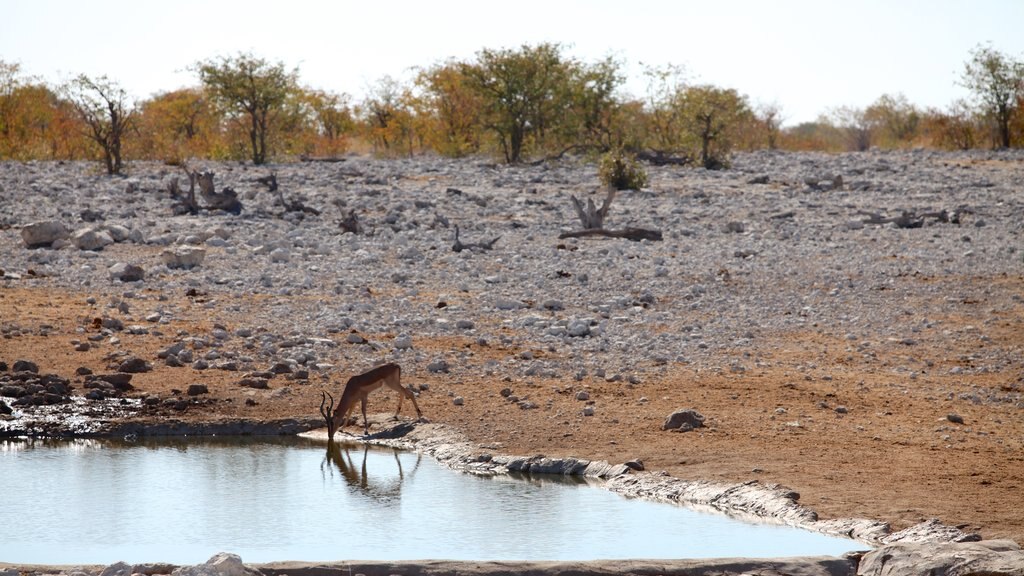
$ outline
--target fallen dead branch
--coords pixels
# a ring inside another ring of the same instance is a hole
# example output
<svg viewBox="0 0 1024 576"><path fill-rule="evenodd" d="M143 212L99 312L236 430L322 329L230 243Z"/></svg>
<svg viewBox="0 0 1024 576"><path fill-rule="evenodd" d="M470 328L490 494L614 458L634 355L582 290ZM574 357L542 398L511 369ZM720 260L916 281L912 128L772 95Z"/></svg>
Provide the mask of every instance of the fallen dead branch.
<svg viewBox="0 0 1024 576"><path fill-rule="evenodd" d="M926 212L918 214L913 211L903 211L897 216L887 217L875 212L859 211L857 213L868 217L861 221L865 224L879 225L894 224L897 228L910 229L923 227L927 219L934 219L938 222L945 223L960 224L962 215L972 213L970 209L964 206L951 210L942 210Z"/></svg>
<svg viewBox="0 0 1024 576"><path fill-rule="evenodd" d="M489 241L485 242L476 242L464 243L459 240L459 228L456 224L454 228L455 234L454 243L451 249L455 252L460 252L464 250L475 250L484 251L493 249L494 244L500 239L500 237L496 237Z"/></svg>

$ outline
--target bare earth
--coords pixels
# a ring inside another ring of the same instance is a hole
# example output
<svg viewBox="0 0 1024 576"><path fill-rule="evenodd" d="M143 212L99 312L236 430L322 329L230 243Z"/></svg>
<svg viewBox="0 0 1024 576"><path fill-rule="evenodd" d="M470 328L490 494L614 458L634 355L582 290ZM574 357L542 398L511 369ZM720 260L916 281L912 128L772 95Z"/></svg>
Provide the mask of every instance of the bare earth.
<svg viewBox="0 0 1024 576"><path fill-rule="evenodd" d="M801 493L801 502L824 518L863 517L891 521L894 531L932 517L990 538L1007 538L1024 543L1024 419L1015 403L954 401L963 394L1019 393L1024 377L995 373L958 377L949 371L973 352L967 345L938 333L921 332L912 355L943 360L910 384L878 367L907 361L908 347L898 342L882 343L870 365L847 353L845 343L813 331L764 335L748 354L764 362L742 373L697 372L685 365L674 365L637 387L602 380L509 382L480 376L471 381L406 365L404 381L430 385L418 401L429 420L453 425L477 443L508 454L570 456L619 462L640 458L648 470L664 470L677 478L778 482ZM0 359L33 359L43 372L72 376L80 366L108 372L118 350L155 360L157 351L175 342L176 332L209 333L215 321L231 330L231 312L205 308L201 298L180 295L167 302L181 311L160 336L119 333L119 344L77 353L71 343L98 331L90 323L102 315L102 304L86 304L87 294L10 283L0 286L0 319L18 318L19 325L41 327L47 335L24 334L0 340ZM307 385L290 385L290 394L274 394L274 390L239 389L237 372L167 367L156 361L151 372L136 375L133 382L140 394L179 395L193 382L209 385L209 399L182 412L160 407L146 417L198 421L228 418L268 419L315 416L321 389L340 391L341 383L314 375ZM987 339L974 345L1024 349L1024 277L1006 275L995 278L966 276L953 279L959 291L986 296L969 305L985 313ZM708 416L707 428L683 434L660 431L665 415L682 406L695 406ZM488 357L503 358L523 352L496 344L484 347L470 339L420 342L419 348L464 349L481 362ZM499 392L506 387L542 406L533 410L511 409ZM598 416L584 417L574 392L584 389L602 404ZM941 317L946 331L971 330L976 318ZM393 410L394 394L371 396L371 413ZM951 412L963 417L963 425L946 420ZM463 406L453 405L452 394L465 398Z"/></svg>

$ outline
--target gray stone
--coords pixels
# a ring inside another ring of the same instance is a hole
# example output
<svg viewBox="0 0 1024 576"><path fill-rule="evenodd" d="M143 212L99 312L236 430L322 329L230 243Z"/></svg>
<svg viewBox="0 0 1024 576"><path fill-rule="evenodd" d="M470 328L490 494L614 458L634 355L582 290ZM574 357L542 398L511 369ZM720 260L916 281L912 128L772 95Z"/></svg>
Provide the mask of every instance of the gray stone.
<svg viewBox="0 0 1024 576"><path fill-rule="evenodd" d="M125 226L114 224L108 224L102 228L108 233L115 243L120 243L129 240L131 236L131 230Z"/></svg>
<svg viewBox="0 0 1024 576"><path fill-rule="evenodd" d="M161 255L161 260L168 268L175 269L190 269L202 264L206 254L206 250L200 247L186 246L181 246L164 250Z"/></svg>
<svg viewBox="0 0 1024 576"><path fill-rule="evenodd" d="M691 409L681 409L672 413L663 423L662 430L672 430L687 431L704 426L704 416Z"/></svg>
<svg viewBox="0 0 1024 576"><path fill-rule="evenodd" d="M278 263L284 263L290 261L290 252L283 248L277 248L270 253L270 258L271 262Z"/></svg>
<svg viewBox="0 0 1024 576"><path fill-rule="evenodd" d="M112 280L118 280L122 282L135 282L144 280L145 276L145 272L143 268L137 265L124 263L117 263L109 268L109 275Z"/></svg>
<svg viewBox="0 0 1024 576"><path fill-rule="evenodd" d="M1024 552L1015 542L1008 540L988 540L978 542L956 543L896 544L884 546L868 552L861 558L856 575L861 576L930 576L934 575L957 576L977 575L996 576L1024 576Z"/></svg>
<svg viewBox="0 0 1024 576"><path fill-rule="evenodd" d="M413 344L411 336L404 334L397 337L394 341L394 347L399 350L407 350L412 348Z"/></svg>
<svg viewBox="0 0 1024 576"><path fill-rule="evenodd" d="M196 396L209 393L208 387L205 384L196 383L190 384L186 392L188 396Z"/></svg>
<svg viewBox="0 0 1024 576"><path fill-rule="evenodd" d="M214 556L205 563L200 565L179 567L172 572L172 576L260 576L260 572L245 566L238 555L222 552Z"/></svg>
<svg viewBox="0 0 1024 576"><path fill-rule="evenodd" d="M133 572L133 567L125 562L118 562L105 568L100 572L100 576L132 576Z"/></svg>
<svg viewBox="0 0 1024 576"><path fill-rule="evenodd" d="M427 365L427 370L432 373L448 373L450 369L449 364L444 360L437 360Z"/></svg>
<svg viewBox="0 0 1024 576"><path fill-rule="evenodd" d="M54 242L69 238L69 231L65 225L61 222L56 220L50 220L31 223L25 226L21 230L21 236L25 246L31 248L52 246Z"/></svg>
<svg viewBox="0 0 1024 576"><path fill-rule="evenodd" d="M75 231L70 238L72 244L78 249L88 251L98 251L109 245L114 243L114 240L108 232L90 228L86 228Z"/></svg>
<svg viewBox="0 0 1024 576"><path fill-rule="evenodd" d="M121 363L118 368L120 372L132 374L135 373L142 373L152 371L152 365L141 358L135 357L130 357Z"/></svg>
<svg viewBox="0 0 1024 576"><path fill-rule="evenodd" d="M567 329L568 335L574 337L584 337L589 336L591 332L590 327L590 321L585 319L574 319L568 324Z"/></svg>

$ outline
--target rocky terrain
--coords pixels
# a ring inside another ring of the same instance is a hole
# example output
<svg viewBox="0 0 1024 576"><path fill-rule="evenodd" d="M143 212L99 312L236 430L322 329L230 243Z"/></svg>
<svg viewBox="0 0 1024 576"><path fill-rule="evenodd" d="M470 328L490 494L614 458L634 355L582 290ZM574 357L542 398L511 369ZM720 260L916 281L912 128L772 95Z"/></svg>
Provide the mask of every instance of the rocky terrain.
<svg viewBox="0 0 1024 576"><path fill-rule="evenodd" d="M875 518L898 530L932 519L984 536L1024 541L1024 360L1024 153L907 151L838 154L742 153L728 172L650 166L650 187L616 195L605 227L659 229L662 241L560 236L580 228L569 196L604 200L594 167L577 162L511 167L470 160L346 158L343 162L285 164L266 167L212 163L193 166L214 172L217 190L234 189L242 211L198 210L167 192L173 178L188 187L181 167L133 163L127 177L106 177L86 163L0 163L0 412L0 434L104 434L130 424L174 431L262 432L303 430L317 424L321 389L337 393L348 376L389 360L400 363L428 419L456 428L484 451L626 462L678 478L783 484L821 518ZM371 396L372 412L393 411L395 397ZM690 409L669 427L669 414Z"/></svg>

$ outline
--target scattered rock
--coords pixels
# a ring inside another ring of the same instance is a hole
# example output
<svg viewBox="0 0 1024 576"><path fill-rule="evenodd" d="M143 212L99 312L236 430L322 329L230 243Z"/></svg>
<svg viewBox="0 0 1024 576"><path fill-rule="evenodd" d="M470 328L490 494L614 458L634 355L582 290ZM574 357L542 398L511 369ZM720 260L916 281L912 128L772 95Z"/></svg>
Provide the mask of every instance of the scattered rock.
<svg viewBox="0 0 1024 576"><path fill-rule="evenodd" d="M946 416L946 418L949 422L962 425L965 423L963 417L955 413L951 413Z"/></svg>
<svg viewBox="0 0 1024 576"><path fill-rule="evenodd" d="M684 432L690 431L704 426L705 417L699 413L692 409L681 409L672 413L663 423L662 430L668 430Z"/></svg>
<svg viewBox="0 0 1024 576"><path fill-rule="evenodd" d="M432 362L427 365L427 370L432 373L447 373L451 370L448 362L442 359L443 360L437 360Z"/></svg>
<svg viewBox="0 0 1024 576"><path fill-rule="evenodd" d="M134 356L128 358L121 363L117 369L121 372L131 374L148 372L152 370L152 365L148 362L141 358L135 357Z"/></svg>
<svg viewBox="0 0 1024 576"><path fill-rule="evenodd" d="M76 248L86 251L98 251L109 245L114 243L114 238L107 232L90 228L86 228L75 231L70 238L71 242Z"/></svg>
<svg viewBox="0 0 1024 576"><path fill-rule="evenodd" d="M193 383L195 384L190 384L186 392L188 396L196 396L209 393L207 385L199 383Z"/></svg>
<svg viewBox="0 0 1024 576"><path fill-rule="evenodd" d="M634 459L624 463L624 465L633 470L638 471L644 471L644 465L641 459Z"/></svg>
<svg viewBox="0 0 1024 576"><path fill-rule="evenodd" d="M109 270L111 280L118 280L122 282L136 282L144 280L145 276L145 272L143 268L137 265L124 263L116 263Z"/></svg>
<svg viewBox="0 0 1024 576"><path fill-rule="evenodd" d="M31 223L25 226L21 230L21 237L26 247L30 248L47 247L51 247L55 242L69 238L69 230L62 222L55 220L50 220Z"/></svg>
<svg viewBox="0 0 1024 576"><path fill-rule="evenodd" d="M36 374L39 372L39 368L36 363L28 360L19 359L14 362L11 368L12 372L28 372Z"/></svg>
<svg viewBox="0 0 1024 576"><path fill-rule="evenodd" d="M180 246L172 249L166 249L161 254L161 260L168 268L175 269L190 269L195 267L201 265L205 258L206 250L203 248L191 246Z"/></svg>

